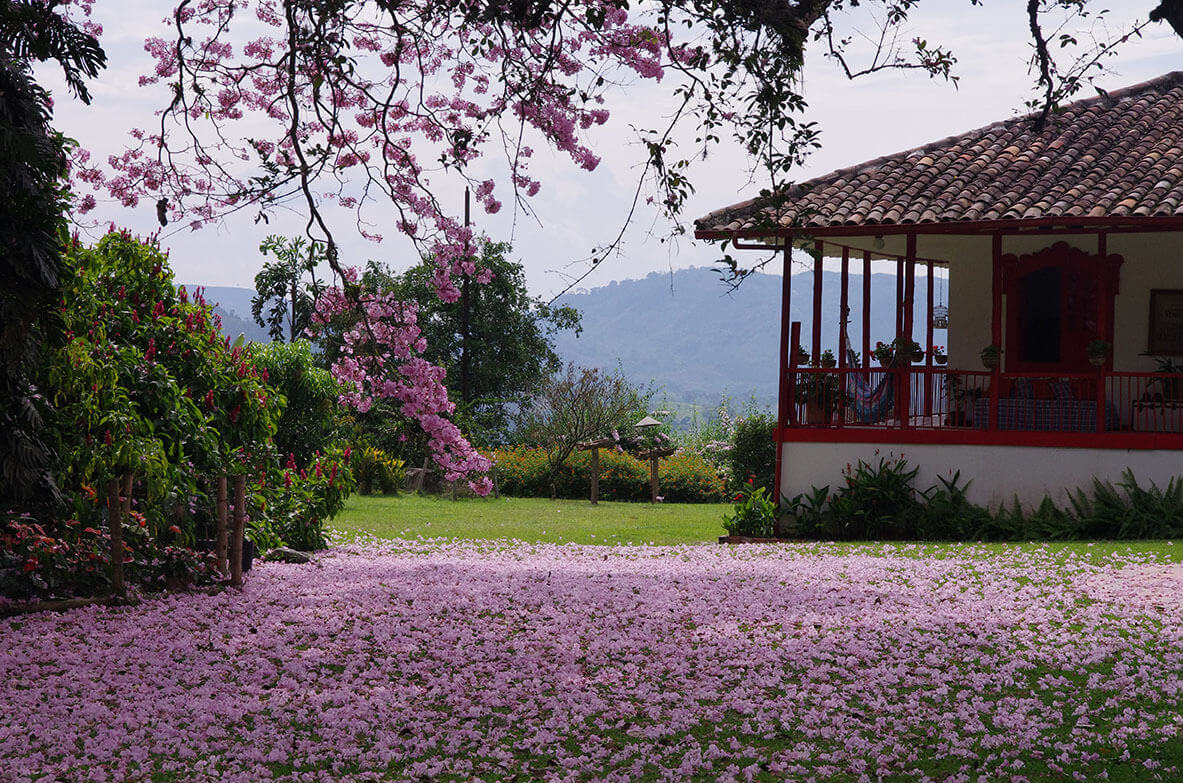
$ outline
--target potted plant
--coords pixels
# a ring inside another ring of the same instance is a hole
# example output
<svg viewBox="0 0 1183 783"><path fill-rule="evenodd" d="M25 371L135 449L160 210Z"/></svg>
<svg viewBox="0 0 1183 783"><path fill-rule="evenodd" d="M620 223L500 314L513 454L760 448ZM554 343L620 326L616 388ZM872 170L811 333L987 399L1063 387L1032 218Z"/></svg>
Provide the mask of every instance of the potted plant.
<svg viewBox="0 0 1183 783"><path fill-rule="evenodd" d="M836 367L837 363L835 355L831 349L826 349L821 355L819 361L819 366L823 368L830 369Z"/></svg>
<svg viewBox="0 0 1183 783"><path fill-rule="evenodd" d="M796 400L805 405L805 419L807 424L829 424L838 408L848 401L848 397L841 387L840 378L835 374L816 371L809 371L798 375L796 390Z"/></svg>
<svg viewBox="0 0 1183 783"><path fill-rule="evenodd" d="M947 363L948 359L944 346L932 346L930 350L931 355L935 364L944 366Z"/></svg>
<svg viewBox="0 0 1183 783"><path fill-rule="evenodd" d="M986 369L992 371L998 368L1000 364L1000 358L1003 351L997 344L991 344L983 348L979 354L981 362Z"/></svg>
<svg viewBox="0 0 1183 783"><path fill-rule="evenodd" d="M894 355L894 351L891 344L886 344L882 341L878 341L871 353L880 364L885 367L890 365Z"/></svg>
<svg viewBox="0 0 1183 783"><path fill-rule="evenodd" d="M1087 344L1086 351L1088 360L1094 367L1102 367L1106 362L1109 356L1112 346L1107 341L1100 339L1094 339Z"/></svg>

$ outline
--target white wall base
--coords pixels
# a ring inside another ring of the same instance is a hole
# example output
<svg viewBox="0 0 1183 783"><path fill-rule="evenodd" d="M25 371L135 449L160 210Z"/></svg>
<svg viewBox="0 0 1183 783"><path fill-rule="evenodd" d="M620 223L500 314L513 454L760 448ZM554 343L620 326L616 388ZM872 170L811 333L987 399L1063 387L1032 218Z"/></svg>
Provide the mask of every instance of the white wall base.
<svg viewBox="0 0 1183 783"><path fill-rule="evenodd" d="M883 443L784 443L781 487L783 496L791 497L828 484L833 491L841 485L847 464L856 465L859 459L877 466L880 457L892 454L905 457L909 464L921 468L914 484L919 491L936 484L938 475L948 477L960 469L961 481L972 480L966 494L973 503L992 508L1012 503L1016 495L1025 509L1038 505L1046 495L1063 508L1067 503L1068 492L1077 488L1090 488L1094 477L1117 483L1126 467L1131 469L1140 486L1148 486L1151 481L1163 488L1172 477L1183 476L1183 452L1170 450L1131 450L935 444L910 444L893 447Z"/></svg>

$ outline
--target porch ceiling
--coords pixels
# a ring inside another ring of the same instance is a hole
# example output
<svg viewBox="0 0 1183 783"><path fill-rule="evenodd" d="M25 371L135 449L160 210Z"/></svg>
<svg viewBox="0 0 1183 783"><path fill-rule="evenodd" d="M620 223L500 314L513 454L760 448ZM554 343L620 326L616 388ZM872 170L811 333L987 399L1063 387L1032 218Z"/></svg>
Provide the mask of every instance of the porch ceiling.
<svg viewBox="0 0 1183 783"><path fill-rule="evenodd" d="M843 234L890 233L988 228L1065 225L1102 228L1110 226L1162 228L1183 226L1183 72L1172 72L1149 82L1071 104L1050 118L1043 132L1035 133L1031 115L1000 122L908 151L874 160L795 185L775 200L751 200L712 212L695 223L698 238L757 237L790 233Z"/></svg>

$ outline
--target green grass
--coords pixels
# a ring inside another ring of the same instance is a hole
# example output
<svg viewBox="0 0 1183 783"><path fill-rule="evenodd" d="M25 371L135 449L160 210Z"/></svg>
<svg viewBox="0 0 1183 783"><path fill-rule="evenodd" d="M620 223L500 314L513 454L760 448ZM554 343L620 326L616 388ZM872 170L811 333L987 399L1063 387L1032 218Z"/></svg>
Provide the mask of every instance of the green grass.
<svg viewBox="0 0 1183 783"><path fill-rule="evenodd" d="M731 504L662 504L602 502L595 506L584 500L556 500L532 498L465 498L454 501L436 496L363 496L355 494L332 524L333 529L349 538L366 535L381 539L417 538L514 539L528 542L596 544L646 544L667 545L714 542L723 533L722 516L732 511ZM1082 558L1099 563L1119 554L1142 553L1173 562L1183 562L1183 542L1147 541L1100 541L1096 542L1059 542L967 544L943 543L918 546L909 542L829 544L835 554L874 547L885 550L896 549L903 556L931 557L956 556L967 547L1000 553L1016 549L1039 549L1062 559Z"/></svg>
<svg viewBox="0 0 1183 783"><path fill-rule="evenodd" d="M587 500L556 500L529 498L469 498L453 501L440 497L405 495L392 497L354 495L332 524L333 529L350 537L367 534L380 539L414 538L515 539L530 542L596 544L651 544L664 545L710 542L723 535L722 516L733 509L730 504L657 504L602 501L594 507Z"/></svg>

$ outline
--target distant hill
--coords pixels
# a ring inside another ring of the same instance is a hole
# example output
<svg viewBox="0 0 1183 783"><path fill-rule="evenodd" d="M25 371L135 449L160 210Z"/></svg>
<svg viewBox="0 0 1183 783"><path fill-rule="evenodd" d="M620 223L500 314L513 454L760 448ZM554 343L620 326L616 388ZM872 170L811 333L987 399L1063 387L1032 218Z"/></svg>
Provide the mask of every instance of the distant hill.
<svg viewBox="0 0 1183 783"><path fill-rule="evenodd" d="M643 279L623 281L561 298L559 303L576 307L582 314L583 331L577 339L570 331L556 336L556 350L563 359L587 367L619 368L634 383L651 383L671 402L714 406L724 393L740 404L753 396L759 404L774 408L777 392L781 282L780 275L755 274L730 294L714 268L691 268L668 273L653 273ZM872 275L872 342L894 337L895 276L884 274ZM809 348L812 316L812 272L793 275L790 312L793 320L802 321L802 343ZM825 272L822 308L823 347L837 348L840 274ZM861 345L862 276L851 274L849 291L852 320L848 335L855 346ZM925 316L926 280L916 280L916 334L921 335ZM943 333L935 342L945 345Z"/></svg>
<svg viewBox="0 0 1183 783"><path fill-rule="evenodd" d="M762 408L776 406L781 284L780 275L755 274L730 294L713 268L690 268L668 273L653 273L643 279L622 281L560 298L558 304L570 305L581 311L583 330L578 339L571 331L557 334L554 347L564 361L591 367L618 368L637 385L651 385L657 392L654 402L665 400L682 412L688 404L713 408L724 394L740 405L753 398ZM224 333L232 338L243 333L248 341L270 342L270 336L250 318L250 304L255 292L249 288L205 286L205 297L222 317ZM895 276L885 274L872 275L872 341L892 339L894 332ZM808 347L811 339L812 273L799 273L792 278L791 317L802 322L802 343ZM836 349L840 276L835 272L825 272L822 304L823 346ZM848 335L855 346L861 345L862 275L850 275L850 305L853 315ZM927 281L917 278L916 335L922 335ZM942 333L935 342L947 344Z"/></svg>
<svg viewBox="0 0 1183 783"><path fill-rule="evenodd" d="M251 300L256 295L253 289L234 287L204 286L204 295L207 301L214 306L215 312L222 317L222 331L233 340L240 334L245 335L246 341L271 342L270 335L254 321L251 315ZM198 286L194 284L186 284L187 291L195 291Z"/></svg>

